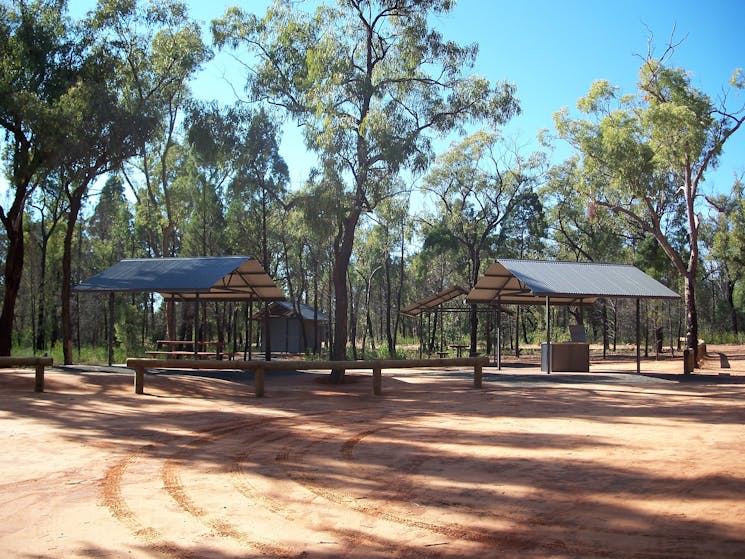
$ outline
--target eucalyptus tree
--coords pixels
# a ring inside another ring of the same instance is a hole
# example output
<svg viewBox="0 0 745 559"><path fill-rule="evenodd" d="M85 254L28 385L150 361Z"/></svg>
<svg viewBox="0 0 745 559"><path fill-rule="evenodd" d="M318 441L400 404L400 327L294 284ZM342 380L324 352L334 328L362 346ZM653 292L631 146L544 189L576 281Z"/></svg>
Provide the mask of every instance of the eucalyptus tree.
<svg viewBox="0 0 745 559"><path fill-rule="evenodd" d="M92 187L88 199L93 206L91 212L87 212L76 240L78 256L76 275L84 277L97 273L125 258L141 257L145 255L145 247L134 231L134 217L131 205L126 196L124 182L118 174L111 173L100 188ZM134 293L119 297L115 297L112 309L107 298L75 296L78 331L75 336L78 344L98 344L104 342L110 321L115 330L117 339L127 351L141 349L145 339L153 328L153 298L151 294ZM83 329L78 328L81 323L88 326ZM110 317L109 310L114 311Z"/></svg>
<svg viewBox="0 0 745 559"><path fill-rule="evenodd" d="M120 177L116 175L108 177L97 196L97 201L92 213L87 220L86 230L91 246L90 252L91 266L88 271L94 273L112 265L124 258L140 256L140 251L143 247L137 244L133 230L133 217L130 205L126 197L124 185Z"/></svg>
<svg viewBox="0 0 745 559"><path fill-rule="evenodd" d="M477 45L462 46L447 40L429 25L430 17L447 14L454 4L449 0L343 0L333 6L321 4L310 14L288 0L276 0L261 19L236 7L228 10L223 18L213 22L213 34L218 47L247 47L255 59L247 81L252 98L284 108L304 129L306 146L318 155L326 182L341 184L337 204L341 210L335 228L333 280L336 306L333 358L344 359L347 345L348 307L347 275L357 227L362 217L390 195L398 173L404 169L421 170L430 161L430 132L447 133L470 119L484 119L498 126L518 110L511 84L501 83L493 86L485 79L468 75L478 51ZM332 380L342 382L343 371L333 371Z"/></svg>
<svg viewBox="0 0 745 559"><path fill-rule="evenodd" d="M503 257L524 259L529 258L537 259L545 257L547 253L547 242L549 234L549 222L543 200L540 192L532 187L521 192L516 198L511 212L506 216L502 223L495 244L495 255Z"/></svg>
<svg viewBox="0 0 745 559"><path fill-rule="evenodd" d="M555 115L557 134L576 148L588 179L577 186L588 199L622 217L629 227L653 236L684 280L685 292L687 346L695 350L698 344L698 322L695 291L699 261L699 207L700 187L708 170L715 166L726 142L741 126L745 118L743 107L734 110L714 101L692 84L690 74L683 69L667 65L675 47L671 44L660 58L650 52L641 64L637 93L630 95L620 95L617 88L606 81L595 81L587 95L578 101L577 107L585 117L572 118L566 108ZM686 219L687 254L681 254L673 245L665 229L681 207ZM732 76L731 86L745 88L745 80L739 71Z"/></svg>
<svg viewBox="0 0 745 559"><path fill-rule="evenodd" d="M27 200L35 188L60 159L66 148L64 135L65 121L63 113L68 97L77 85L80 60L69 28L70 24L64 13L64 3L49 0L0 4L0 121L2 129L3 164L10 188L9 205L0 205L0 217L6 233L3 293L3 306L0 315L0 355L10 355L16 301L21 283L24 258L24 244L23 223Z"/></svg>
<svg viewBox="0 0 745 559"><path fill-rule="evenodd" d="M709 202L716 211L710 227L710 235L704 240L707 247L707 256L714 264L716 270L724 285L724 290L728 311L731 331L736 335L740 332L738 321L738 308L735 298L735 290L738 285L742 286L743 279L745 279L745 186L740 178L734 182L731 195L722 195L707 198Z"/></svg>
<svg viewBox="0 0 745 559"><path fill-rule="evenodd" d="M85 50L78 81L64 108L66 135L66 150L60 166L61 185L67 199L68 208L62 260L62 289L61 298L64 360L66 364L72 364L72 315L71 302L73 278L72 246L80 213L89 194L90 187L98 177L121 167L122 163L137 153L140 144L150 136L156 123L154 106L146 101L129 95L126 88L128 81L121 62L109 46L105 38L96 34L95 14L77 26Z"/></svg>
<svg viewBox="0 0 745 559"><path fill-rule="evenodd" d="M548 179L541 192L549 208L551 236L556 248L556 256L562 259L591 262L617 261L629 247L629 240L621 219L605 207L588 198L583 189L578 189L577 185L587 179L582 174L583 168L575 157L552 168L548 174Z"/></svg>
<svg viewBox="0 0 745 559"><path fill-rule="evenodd" d="M628 261L632 259L631 248L632 240L625 230L623 220L604 207L595 203L577 185L587 179L583 174L583 169L577 158L572 158L549 170L548 179L541 192L547 204L549 214L550 232L554 256L560 259L584 262L609 262ZM603 349L607 350L610 346L611 335L615 342L617 308L615 300L608 301L604 299L600 301L600 320L602 327ZM581 306L569 309L579 324L583 324L584 314ZM611 314L609 318L609 305Z"/></svg>
<svg viewBox="0 0 745 559"><path fill-rule="evenodd" d="M186 5L178 0L154 1L147 3L128 0L102 0L89 19L89 26L98 39L102 49L122 62L117 72L121 80L120 92L133 103L147 108L158 122L154 132L142 136L138 143L136 156L127 160L124 176L135 197L139 223L146 232L151 253L156 256L174 256L177 247L180 224L177 219L178 205L171 192L172 182L176 174L172 164L184 155L176 152L181 148L178 136L180 122L190 97L189 83L199 69L212 55L203 41L199 24L189 19Z"/></svg>
<svg viewBox="0 0 745 559"><path fill-rule="evenodd" d="M239 107L220 107L217 103L194 102L187 114L185 125L188 148L183 167L176 179L192 191L189 202L190 216L185 228L184 248L187 254L206 256L212 254L224 254L228 248L224 201L230 182L238 174L237 165L242 149L241 131L250 116Z"/></svg>
<svg viewBox="0 0 745 559"><path fill-rule="evenodd" d="M47 283L48 259L48 252L51 239L63 219L65 208L65 202L63 192L54 182L53 177L48 177L35 190L28 203L33 215L29 238L34 240L39 249L37 273L35 275L38 283L35 289L37 295L35 336L34 341L34 350L41 351L46 348L47 336L47 305L51 291Z"/></svg>
<svg viewBox="0 0 745 559"><path fill-rule="evenodd" d="M177 164L172 185L173 192L178 192L178 198L183 201L184 218L181 228L181 254L185 256L205 256L225 254L228 246L225 220L224 193L219 183L210 180L211 173L204 166L207 162L201 159L192 146L183 150L184 157ZM216 167L208 167L213 172Z"/></svg>
<svg viewBox="0 0 745 559"><path fill-rule="evenodd" d="M409 212L409 204L408 193L387 199L380 204L375 213L376 224L375 229L380 236L383 244L383 256L382 260L385 295L383 299L384 321L388 352L390 357L395 357L400 319L400 311L404 294L406 270L407 249L412 239L412 222Z"/></svg>
<svg viewBox="0 0 745 559"><path fill-rule="evenodd" d="M365 358L368 340L372 351L376 351L376 331L374 323L377 319L383 330L383 312L387 282L381 280L384 270L384 266L390 267L390 259L388 233L384 225L372 222L367 222L358 229L358 236L350 266L350 270L348 279L351 297L359 300L358 307L350 309L350 340L354 357L356 358L356 342L358 326L358 322L362 321L362 338L361 342L362 358ZM380 304L376 306L373 296L376 291L379 295ZM387 301L388 307L391 301Z"/></svg>
<svg viewBox="0 0 745 559"><path fill-rule="evenodd" d="M309 290L308 298L314 309L314 336L312 342L314 353L320 353L321 341L318 325L318 310L324 306L329 316L333 308L330 271L333 267L334 224L336 223L337 200L334 188L328 188L322 176L314 176L309 179L303 187L292 193L290 203L303 217L298 222L302 225L297 233L304 236L304 245L307 255L311 283Z"/></svg>
<svg viewBox="0 0 745 559"><path fill-rule="evenodd" d="M134 157L128 158L122 168L123 174L136 200L136 222L138 230L146 236L149 253L156 256L175 256L182 223L178 214L183 214L183 206L172 191L172 182L176 175L173 164L185 156L177 137L178 127L184 107L189 99L189 81L211 54L202 40L199 24L190 20L185 4L176 0L154 1L147 3L128 0L102 0L86 21L87 26L94 35L101 52L120 62L116 74L119 80L118 92L127 105L136 107L155 122L145 134L139 134ZM174 335L173 309L170 303L167 307L167 326L169 335Z"/></svg>
<svg viewBox="0 0 745 559"><path fill-rule="evenodd" d="M507 219L515 210L523 195L531 189L540 175L542 158L538 156L525 160L502 149L498 136L481 131L463 139L438 158L437 162L425 179L425 190L434 196L437 206L436 214L431 218L438 222L439 235L449 236L465 254L468 268L467 286L472 288L478 280L485 251L495 248L495 241ZM474 355L477 349L478 325L478 315L476 306L472 304L470 315L470 352Z"/></svg>
<svg viewBox="0 0 745 559"><path fill-rule="evenodd" d="M238 106L231 112L233 150L235 155L233 163L234 172L227 186L228 209L227 221L231 234L231 244L239 251L257 255L267 273L275 278L279 269L279 256L283 254L282 236L281 232L284 213L287 208L287 190L289 182L289 170L279 151L279 129L276 121L263 107L253 111ZM269 357L271 349L269 321L265 321L265 345ZM265 309L268 316L268 303Z"/></svg>
<svg viewBox="0 0 745 559"><path fill-rule="evenodd" d="M233 192L240 192L240 198L247 202L250 210L259 216L256 221L260 224L261 256L262 264L267 271L271 270L269 231L268 225L273 213L277 213L276 218L281 219L281 212L276 211L285 208L289 181L289 168L279 152L279 131L276 121L262 108L250 115L238 164L238 173L234 179Z"/></svg>

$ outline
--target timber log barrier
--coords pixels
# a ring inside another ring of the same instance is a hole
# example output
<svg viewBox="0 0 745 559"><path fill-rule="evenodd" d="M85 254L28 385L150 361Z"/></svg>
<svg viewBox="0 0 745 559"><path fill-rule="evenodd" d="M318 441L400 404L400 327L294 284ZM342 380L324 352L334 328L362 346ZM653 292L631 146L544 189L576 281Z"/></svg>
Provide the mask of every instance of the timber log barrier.
<svg viewBox="0 0 745 559"><path fill-rule="evenodd" d="M0 359L0 369L6 368L35 367L35 381L34 392L44 392L44 381L45 367L54 365L52 357L22 357L2 356Z"/></svg>
<svg viewBox="0 0 745 559"><path fill-rule="evenodd" d="M283 360L261 361L238 361L200 360L189 361L174 359L154 359L132 358L127 359L127 367L134 370L134 389L136 394L144 394L144 374L147 369L197 369L254 371L254 390L257 397L264 397L265 372L275 370L293 371L302 370L351 370L372 369L373 395L382 395L382 370L393 368L408 368L464 366L473 367L474 373L473 384L475 388L481 388L483 380L483 367L489 363L489 357L465 357L463 358L451 358L404 360L389 360L332 361L328 360L318 361Z"/></svg>

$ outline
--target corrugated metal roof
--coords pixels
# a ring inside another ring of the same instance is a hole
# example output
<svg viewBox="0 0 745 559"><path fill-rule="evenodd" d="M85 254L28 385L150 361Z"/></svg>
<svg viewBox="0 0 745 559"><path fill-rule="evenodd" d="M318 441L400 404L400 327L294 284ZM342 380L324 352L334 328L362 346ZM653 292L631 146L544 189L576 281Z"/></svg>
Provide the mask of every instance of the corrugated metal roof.
<svg viewBox="0 0 745 559"><path fill-rule="evenodd" d="M617 264L500 259L490 266L466 299L468 303L497 303L534 304L545 303L546 296L555 304L591 303L599 298L643 298L674 299L680 296L634 266Z"/></svg>
<svg viewBox="0 0 745 559"><path fill-rule="evenodd" d="M466 294L467 290L459 286L453 286L448 288L447 288L438 293L425 298L404 308L399 311L403 314L410 316L417 316L423 312L438 306L458 296Z"/></svg>
<svg viewBox="0 0 745 559"><path fill-rule="evenodd" d="M204 300L284 300L284 295L258 261L249 256L225 256L219 257L128 259L123 260L106 270L80 283L74 290L82 292L157 292L167 299L189 300L197 298Z"/></svg>

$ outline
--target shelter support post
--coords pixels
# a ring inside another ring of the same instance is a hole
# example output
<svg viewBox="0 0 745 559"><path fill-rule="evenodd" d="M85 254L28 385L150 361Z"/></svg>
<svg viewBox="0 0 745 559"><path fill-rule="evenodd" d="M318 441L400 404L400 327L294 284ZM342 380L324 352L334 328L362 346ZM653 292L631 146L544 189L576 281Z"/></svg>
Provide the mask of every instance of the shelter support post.
<svg viewBox="0 0 745 559"><path fill-rule="evenodd" d="M109 321L108 335L107 337L108 353L108 365L112 367L113 361L113 348L114 326L114 293L113 291L109 293L108 307Z"/></svg>
<svg viewBox="0 0 745 559"><path fill-rule="evenodd" d="M193 351L196 357L198 350L199 334L200 310L200 306L199 295L197 292L194 304L195 304L194 319L193 344Z"/></svg>
<svg viewBox="0 0 745 559"><path fill-rule="evenodd" d="M440 339L439 352L445 352L444 345L444 316L442 304L439 305L440 328Z"/></svg>
<svg viewBox="0 0 745 559"><path fill-rule="evenodd" d="M551 340L550 307L550 297L546 295L546 308L545 312L546 328L546 346L547 352L546 357L547 373L551 375L552 369L552 355Z"/></svg>
<svg viewBox="0 0 745 559"><path fill-rule="evenodd" d="M419 358L422 359L423 357L424 345L425 341L424 337L423 320L423 314L419 314Z"/></svg>
<svg viewBox="0 0 745 559"><path fill-rule="evenodd" d="M249 304L249 315L247 335L248 360L252 359L253 329L252 327L253 323L253 298Z"/></svg>
<svg viewBox="0 0 745 559"><path fill-rule="evenodd" d="M496 316L497 314L496 341L496 347L495 347L497 359L497 369L501 371L501 348L502 344L501 325L501 303L498 297L497 303Z"/></svg>
<svg viewBox="0 0 745 559"><path fill-rule="evenodd" d="M265 361L271 361L272 356L271 337L271 329L270 310L269 305L267 302L264 307L264 343Z"/></svg>
<svg viewBox="0 0 745 559"><path fill-rule="evenodd" d="M640 344L641 340L640 335L640 300L638 297L635 301L636 313L636 370L637 374L640 374Z"/></svg>

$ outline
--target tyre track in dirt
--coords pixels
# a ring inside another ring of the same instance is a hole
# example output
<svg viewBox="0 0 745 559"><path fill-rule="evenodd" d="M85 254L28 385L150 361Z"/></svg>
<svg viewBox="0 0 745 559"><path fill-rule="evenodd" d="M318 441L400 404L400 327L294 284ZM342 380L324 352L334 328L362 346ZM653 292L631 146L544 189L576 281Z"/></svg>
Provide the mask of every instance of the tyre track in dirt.
<svg viewBox="0 0 745 559"><path fill-rule="evenodd" d="M341 444L340 452L349 454L356 443L370 434L391 428L388 424L351 435L343 434L342 443L338 443L340 433L320 430L313 426L308 426L305 417L292 422L302 429L308 429L305 433L277 433L272 431L276 426L267 427L261 432L255 431L255 437L241 441L246 447L254 443L262 449L260 456L256 455L256 447L234 456L231 469L234 487L250 502L255 503L284 520L308 530L309 540L325 544L338 543L342 548L332 556L344 556L354 552L371 554L384 552L386 556L404 558L441 557L430 549L423 551L421 547L404 544L393 544L374 535L376 530L369 523L370 516L361 511L350 510L346 503L328 503L336 506L336 511L331 511L328 506L323 506L323 520L317 520L318 502L318 492L309 491L307 487L288 476L281 464L293 454L303 453L321 443L331 442L336 446ZM369 529L363 531L347 528L350 512L362 515L356 522ZM260 477L244 467L249 455L254 462L262 462ZM327 522L328 517L335 515L339 520L333 523L333 528L324 528L318 525ZM292 439L278 448L271 444ZM300 488L307 496L301 496L291 487ZM276 499L272 494L282 496ZM381 519L373 519L376 523Z"/></svg>
<svg viewBox="0 0 745 559"><path fill-rule="evenodd" d="M168 540L157 530L140 522L136 513L127 504L122 494L122 480L127 469L139 456L140 452L132 452L106 471L102 483L101 500L103 505L109 510L113 517L122 524L149 549L158 554L175 559L200 559L196 555L186 552L173 542Z"/></svg>
<svg viewBox="0 0 745 559"><path fill-rule="evenodd" d="M473 530L456 524L445 527L439 524L414 521L400 514L387 512L380 507L371 507L370 511L387 519L415 527L420 527L445 535L468 541L508 547L518 551L555 553L559 551L570 554L593 555L599 557L628 559L624 552L611 552L577 542L575 537L573 542L568 545L560 538L549 539L540 543L515 535L504 536L504 532L481 534ZM527 519L532 526L544 526L560 533L568 531L584 531L590 539L597 535L616 537L621 536L642 537L646 536L634 531L609 527L588 529L569 523L563 523L559 513L553 519L546 520L547 515L541 515L544 520ZM405 477L418 471L427 461L427 457L421 456L410 459L398 470L405 475L395 475L387 481L387 485L397 492L394 502L404 502L414 498L417 484ZM343 459L354 460L354 450L365 438L378 432L383 429L371 429L357 434L342 445L341 452ZM476 510L463 504L447 504L449 510L455 510L497 520L508 520L518 524L526 519L498 517L487 511ZM660 559L660 555L653 552L649 554L634 554L634 559ZM693 534L689 535L680 534L680 544L684 549L683 540L693 541L697 537ZM583 508L589 504L577 499L573 506L579 508ZM428 503L419 499L419 504L424 507L437 505L439 503ZM650 548L654 546L654 535L648 534ZM429 443L435 447L440 441L436 438ZM542 508L537 503L535 509ZM673 554L664 557L677 557Z"/></svg>
<svg viewBox="0 0 745 559"><path fill-rule="evenodd" d="M426 516L427 508L443 504L422 501L411 476L423 468L431 456L417 455L406 459L395 468L387 466L384 495L358 496L336 489L308 462L309 457L337 456L346 464L355 463L357 447L371 436L405 423L406 417L387 417L391 424L369 427L382 419L366 420L367 429L355 433L330 431L308 422L310 415L253 419L234 424L219 425L196 434L172 437L152 454L160 455L162 488L182 512L205 526L219 538L229 539L256 550L265 557L280 558L302 557L304 554L243 530L244 523L239 526L211 510L190 496L189 483L184 483L182 470L197 451L210 452L213 460L222 462L224 471L232 480L232 485L251 503L278 517L304 527L325 543L338 538L345 550L350 552L368 547L396 557L448 557L427 546L407 543L393 544L374 536L374 531L319 530L312 525L312 515L299 514L286 500L270 497L250 481L257 475L264 478L261 483L280 483L283 477L300 486L311 494L339 507L341 516L353 511L376 522L383 521L430 534L425 540L431 540L433 534L480 545L497 546L515 551L535 551L540 548L555 552L558 542L546 542L542 545L515 534L490 530L477 530L457 523L445 524L418 519L400 509L401 503L415 503ZM154 450L155 445L151 445L128 455L106 473L102 499L114 517L150 548L168 557L191 559L192 555L182 549L156 528L141 523L121 492L125 473L135 467L148 451ZM243 465L249 456L280 473L267 482L267 474L248 472ZM377 482L363 466L356 468L355 475L373 483ZM483 518L485 511L478 511L463 505L455 505L458 509ZM294 507L313 507L312 498ZM213 446L221 444L228 446L215 454ZM236 445L250 450L235 454ZM327 453L321 448L330 444L334 450ZM345 411L323 412L327 416ZM569 552L582 552L575 545ZM287 432L300 427L300 432ZM230 437L239 431L241 436Z"/></svg>
<svg viewBox="0 0 745 559"><path fill-rule="evenodd" d="M324 441L318 440L300 452L289 451L277 456L277 461L285 467L288 476L318 496L338 505L346 507L375 519L426 532L454 540L459 540L483 546L497 546L515 551L534 551L538 549L536 542L530 538L504 531L478 530L454 523L443 524L416 519L401 512L390 512L401 503L415 502L415 483L407 477L422 468L429 458L424 456L417 456L407 459L398 469L388 468L385 485L396 496L386 499L385 504L369 504L358 498L345 492L337 490L324 481L322 477L302 468L306 462L306 457L311 447L319 444ZM354 460L354 450L367 437L383 430L384 428L373 428L358 433L347 439L340 447L339 453L346 462ZM461 509L483 518L485 513L461 505ZM436 557L440 555L430 548L421 552L427 557ZM426 512L429 504L416 504ZM389 425L385 429L393 429L394 425Z"/></svg>
<svg viewBox="0 0 745 559"><path fill-rule="evenodd" d="M175 503L184 511L209 528L222 538L228 538L259 551L263 557L280 558L304 557L305 554L252 535L238 527L235 523L216 515L211 509L196 501L189 494L189 484L183 482L181 472L183 472L182 464L187 461L190 453L199 448L213 456L224 456L222 474L227 474L232 477L235 471L235 445L244 448L249 447L252 451L243 451L242 456L250 452L255 454L256 449L253 445L263 447L269 443L293 437L287 430L306 421L307 417L321 414L320 412L300 417L268 418L251 425L249 430L234 440L229 441L228 448L223 451L207 446L223 442L213 437L203 437L195 439L189 443L189 448L175 454L164 462L162 469L164 487ZM241 492L248 500L248 505L257 505L276 515L284 505L272 506L267 499L261 497L258 493ZM218 483L212 486L217 493ZM212 499L219 501L217 496L213 494Z"/></svg>
<svg viewBox="0 0 745 559"><path fill-rule="evenodd" d="M367 532L350 530L337 527L325 529L316 525L317 521L314 513L318 506L314 501L319 496L285 475L286 469L278 465L299 448L312 447L320 442L338 439L338 434L319 431L310 426L310 432L292 435L285 433L257 436L257 441L264 450L261 460L263 464L261 480L243 466L250 455L256 461L255 451L247 451L235 456L232 466L233 482L236 489L250 501L256 503L284 520L295 524L302 523L309 531L311 537L326 544L340 543L341 547L333 556L343 556L366 547L378 554L383 550L389 557L419 557L409 546L393 545ZM297 488L301 488L307 496L298 498L288 505L288 495L297 493ZM340 507L336 514L343 519L349 515L349 507ZM277 448L267 444L283 441L291 437L291 441ZM327 506L323 509L326 516L331 514ZM307 427L304 421L297 421L298 425ZM279 494L285 498L275 498L270 494ZM387 428L387 426L374 429L378 431ZM267 485L266 490L261 489L260 485ZM428 557L436 557L430 553Z"/></svg>
<svg viewBox="0 0 745 559"><path fill-rule="evenodd" d="M101 492L101 504L139 540L148 548L162 555L176 559L198 559L202 554L195 554L183 549L171 540L160 530L141 521L139 515L130 505L123 491L123 487L132 483L125 483L125 473L131 479L133 470L141 474L154 466L144 463L145 458L161 464L161 471L168 463L167 455L184 457L195 449L223 438L235 432L258 425L268 420L267 418L258 419L254 418L237 423L221 425L206 429L197 435L179 435L167 438L156 444L151 444L128 454L107 470L103 478ZM232 537L244 545L250 545L269 557L293 558L293 554L277 549L265 547L262 542L254 541L239 534L228 525L217 522L211 527L219 537ZM156 498L157 493L165 491L171 498L181 496L178 483L169 483L169 475L161 475L164 484L150 492L150 498ZM194 517L194 511L199 511L198 507L189 500L182 499L182 503L188 504L184 510L190 517ZM167 507L163 507L162 512L165 517ZM159 478L152 476L153 481Z"/></svg>

